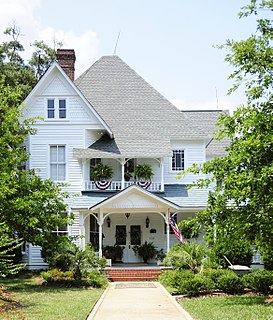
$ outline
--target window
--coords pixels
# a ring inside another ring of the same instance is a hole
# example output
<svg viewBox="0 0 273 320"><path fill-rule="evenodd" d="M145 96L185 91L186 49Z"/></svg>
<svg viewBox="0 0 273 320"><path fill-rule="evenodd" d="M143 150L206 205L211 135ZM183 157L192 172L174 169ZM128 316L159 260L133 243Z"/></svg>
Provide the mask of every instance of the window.
<svg viewBox="0 0 273 320"><path fill-rule="evenodd" d="M184 150L173 150L172 163L172 170L175 171L179 171L184 170L185 167Z"/></svg>
<svg viewBox="0 0 273 320"><path fill-rule="evenodd" d="M66 179L66 161L65 150L65 146L56 145L54 146L50 146L50 178L54 181L65 181Z"/></svg>
<svg viewBox="0 0 273 320"><path fill-rule="evenodd" d="M57 228L54 232L55 234L59 236L60 235L67 235L68 233L67 225L62 225L58 227ZM66 212L62 212L61 215L62 217L66 217L67 215L67 213Z"/></svg>
<svg viewBox="0 0 273 320"><path fill-rule="evenodd" d="M66 100L64 99L48 99L47 102L47 118L50 119L65 119L67 114L66 104ZM58 105L58 110L56 110L56 108Z"/></svg>
<svg viewBox="0 0 273 320"><path fill-rule="evenodd" d="M90 215L90 242L94 248L98 250L99 244L99 229L98 224L96 218L92 215Z"/></svg>
<svg viewBox="0 0 273 320"><path fill-rule="evenodd" d="M62 99L60 99L59 102L59 118L61 119L66 118L66 100Z"/></svg>
<svg viewBox="0 0 273 320"><path fill-rule="evenodd" d="M54 101L53 99L48 99L47 102L47 117L50 119L55 118L55 114Z"/></svg>

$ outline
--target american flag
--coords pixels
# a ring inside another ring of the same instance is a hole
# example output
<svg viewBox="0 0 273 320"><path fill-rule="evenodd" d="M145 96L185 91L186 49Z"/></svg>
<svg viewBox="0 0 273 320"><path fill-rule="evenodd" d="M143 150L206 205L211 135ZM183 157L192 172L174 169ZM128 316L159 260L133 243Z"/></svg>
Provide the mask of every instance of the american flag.
<svg viewBox="0 0 273 320"><path fill-rule="evenodd" d="M173 215L170 215L170 224L178 240L182 243L186 242L185 241L176 223Z"/></svg>

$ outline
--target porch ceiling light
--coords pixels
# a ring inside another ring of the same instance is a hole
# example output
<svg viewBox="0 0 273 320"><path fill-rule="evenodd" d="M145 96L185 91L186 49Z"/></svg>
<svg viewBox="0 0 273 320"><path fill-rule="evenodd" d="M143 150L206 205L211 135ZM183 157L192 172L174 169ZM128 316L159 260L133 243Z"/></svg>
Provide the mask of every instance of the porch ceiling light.
<svg viewBox="0 0 273 320"><path fill-rule="evenodd" d="M125 213L126 218L128 219L130 217L130 213Z"/></svg>
<svg viewBox="0 0 273 320"><path fill-rule="evenodd" d="M148 216L147 217L145 221L146 223L146 228L149 228L150 220Z"/></svg>
<svg viewBox="0 0 273 320"><path fill-rule="evenodd" d="M107 223L108 228L110 228L111 224L111 220L109 216L108 216L106 221Z"/></svg>

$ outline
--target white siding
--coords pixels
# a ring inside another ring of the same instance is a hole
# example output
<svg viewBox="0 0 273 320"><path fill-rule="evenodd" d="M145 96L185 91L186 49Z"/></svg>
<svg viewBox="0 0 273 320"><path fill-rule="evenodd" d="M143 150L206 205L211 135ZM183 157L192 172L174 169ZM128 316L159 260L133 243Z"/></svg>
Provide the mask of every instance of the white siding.
<svg viewBox="0 0 273 320"><path fill-rule="evenodd" d="M191 165L196 164L202 164L205 160L205 144L201 141L179 141L172 141L172 149L174 150L176 149L185 150L185 169L188 169ZM171 158L164 158L164 180L165 184L177 183L188 184L198 177L196 177L192 174L188 174L182 177L182 179L178 180L176 178L178 172L174 171L170 168L172 168Z"/></svg>

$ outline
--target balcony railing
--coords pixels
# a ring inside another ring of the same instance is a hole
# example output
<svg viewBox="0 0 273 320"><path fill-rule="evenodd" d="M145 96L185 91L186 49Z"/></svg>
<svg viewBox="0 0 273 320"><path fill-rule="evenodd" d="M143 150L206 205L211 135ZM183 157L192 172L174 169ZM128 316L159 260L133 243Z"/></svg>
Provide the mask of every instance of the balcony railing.
<svg viewBox="0 0 273 320"><path fill-rule="evenodd" d="M85 181L85 191L117 191L122 189L122 181ZM128 187L131 185L138 185L147 190L154 192L158 192L163 191L161 187L161 183L159 182L154 182L146 181L148 182L129 181L125 181L124 184L124 188Z"/></svg>

